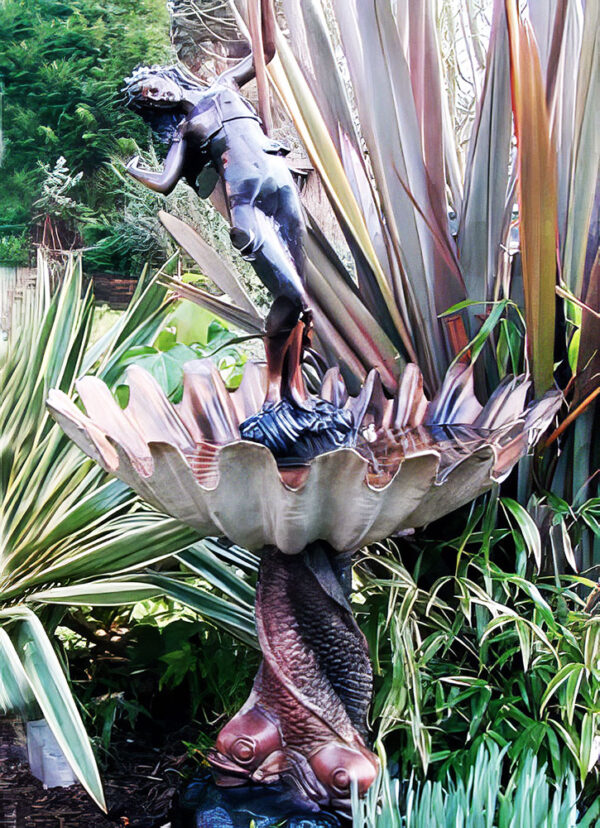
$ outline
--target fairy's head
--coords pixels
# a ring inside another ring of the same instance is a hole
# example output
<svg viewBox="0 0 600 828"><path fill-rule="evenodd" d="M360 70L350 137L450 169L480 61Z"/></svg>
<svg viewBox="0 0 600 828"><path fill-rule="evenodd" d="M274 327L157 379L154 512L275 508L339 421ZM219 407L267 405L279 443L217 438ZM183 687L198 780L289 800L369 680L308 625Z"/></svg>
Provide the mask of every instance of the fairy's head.
<svg viewBox="0 0 600 828"><path fill-rule="evenodd" d="M124 92L127 106L135 112L141 115L163 141L169 141L175 128L184 114L184 103L189 96L189 91L202 91L205 87L196 79L182 68L176 65L162 66L155 65L138 67L129 78L125 80Z"/></svg>

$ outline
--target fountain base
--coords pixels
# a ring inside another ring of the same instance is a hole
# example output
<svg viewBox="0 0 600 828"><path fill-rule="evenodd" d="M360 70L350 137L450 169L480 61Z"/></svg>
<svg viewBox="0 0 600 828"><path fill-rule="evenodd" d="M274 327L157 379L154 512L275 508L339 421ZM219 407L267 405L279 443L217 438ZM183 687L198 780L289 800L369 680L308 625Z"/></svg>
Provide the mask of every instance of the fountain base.
<svg viewBox="0 0 600 828"><path fill-rule="evenodd" d="M366 641L353 616L347 597L350 561L323 543L314 543L299 555L289 556L272 547L262 550L256 601L257 628L263 659L247 702L221 732L208 758L214 768L216 783L223 788L235 788L252 782L270 786L282 784L295 791L307 810L328 809L344 815L350 813L351 787L354 782L363 795L377 776L378 761L368 747L367 715L372 693L372 673Z"/></svg>
<svg viewBox="0 0 600 828"><path fill-rule="evenodd" d="M191 782L182 794L173 824L174 828L246 828L253 823L256 828L272 828L283 825L287 828L340 828L342 822L333 814L322 812L316 814L306 810L302 801L295 801L293 792L281 783L270 786L248 785L232 788L218 787L209 773Z"/></svg>

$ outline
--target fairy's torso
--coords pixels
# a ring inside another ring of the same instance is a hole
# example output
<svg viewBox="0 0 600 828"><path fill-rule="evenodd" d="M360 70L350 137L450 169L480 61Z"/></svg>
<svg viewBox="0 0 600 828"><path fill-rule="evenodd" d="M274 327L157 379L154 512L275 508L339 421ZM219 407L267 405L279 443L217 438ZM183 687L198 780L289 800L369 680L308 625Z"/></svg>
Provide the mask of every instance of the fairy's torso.
<svg viewBox="0 0 600 828"><path fill-rule="evenodd" d="M233 163L241 165L251 164L256 167L262 166L260 160L263 153L268 154L264 159L266 164L274 154L285 153L287 148L277 141L270 139L263 131L260 119L251 104L232 88L225 86L215 85L210 87L193 109L186 117L180 127L180 133L190 148L198 152L199 168L205 166L208 156L216 168L227 178L227 167Z"/></svg>

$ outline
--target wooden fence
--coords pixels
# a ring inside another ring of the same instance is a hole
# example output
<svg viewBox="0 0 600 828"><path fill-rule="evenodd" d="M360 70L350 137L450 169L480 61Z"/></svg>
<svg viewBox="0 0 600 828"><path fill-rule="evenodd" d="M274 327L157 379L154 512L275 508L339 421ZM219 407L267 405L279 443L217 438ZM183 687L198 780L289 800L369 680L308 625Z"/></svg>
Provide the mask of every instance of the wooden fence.
<svg viewBox="0 0 600 828"><path fill-rule="evenodd" d="M38 268L22 267L0 264L0 337L6 339L8 332L14 324L18 324L24 304L23 300L27 291L35 291L38 287L38 275L42 266L45 270L46 288L52 293L57 287L64 263L56 258L44 257L40 250L37 256L42 256L43 262L38 262ZM136 287L137 279L109 273L86 274L92 279L95 301L100 304L106 304L115 309L123 309L127 307Z"/></svg>
<svg viewBox="0 0 600 828"><path fill-rule="evenodd" d="M0 334L5 338L13 323L19 316L23 303L25 292L36 289L36 280L37 272L36 268L20 267L0 264Z"/></svg>

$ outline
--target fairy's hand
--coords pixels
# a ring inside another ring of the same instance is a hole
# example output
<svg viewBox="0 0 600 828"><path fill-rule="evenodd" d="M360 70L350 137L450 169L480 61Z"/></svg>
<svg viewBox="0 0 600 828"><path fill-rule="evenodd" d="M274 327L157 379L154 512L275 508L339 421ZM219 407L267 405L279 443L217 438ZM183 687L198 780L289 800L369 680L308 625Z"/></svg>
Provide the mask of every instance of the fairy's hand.
<svg viewBox="0 0 600 828"><path fill-rule="evenodd" d="M127 163L125 169L129 174L133 175L140 172L139 166L139 157L140 156L136 155L130 159Z"/></svg>

